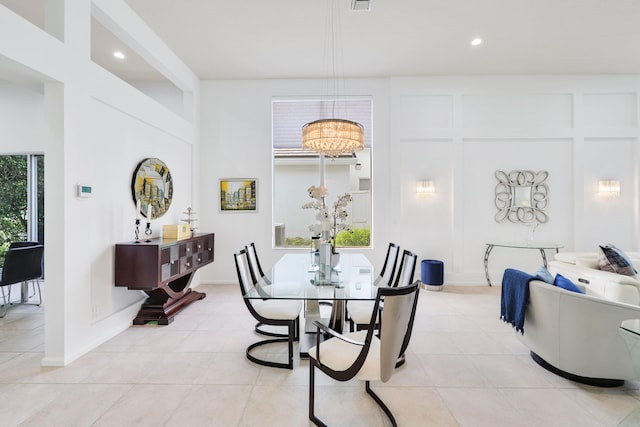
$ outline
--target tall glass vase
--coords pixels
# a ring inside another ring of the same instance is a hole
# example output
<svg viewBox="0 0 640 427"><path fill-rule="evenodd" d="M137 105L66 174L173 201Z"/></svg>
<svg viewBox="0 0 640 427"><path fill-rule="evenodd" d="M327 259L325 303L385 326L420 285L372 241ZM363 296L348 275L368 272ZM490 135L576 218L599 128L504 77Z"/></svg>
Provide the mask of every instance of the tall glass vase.
<svg viewBox="0 0 640 427"><path fill-rule="evenodd" d="M332 265L331 266L332 256L332 249L331 244L327 242L323 242L320 246L319 255L319 274L318 278L319 284L327 284L331 283Z"/></svg>

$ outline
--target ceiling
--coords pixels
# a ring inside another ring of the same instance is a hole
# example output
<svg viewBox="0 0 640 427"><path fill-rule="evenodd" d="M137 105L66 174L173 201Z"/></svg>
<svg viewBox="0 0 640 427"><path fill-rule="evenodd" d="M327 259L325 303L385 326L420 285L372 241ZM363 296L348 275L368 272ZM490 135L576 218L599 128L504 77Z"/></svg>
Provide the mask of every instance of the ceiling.
<svg viewBox="0 0 640 427"><path fill-rule="evenodd" d="M349 0L336 0L342 56L336 60L344 77L373 77L423 75L500 74L547 74L640 73L640 0L373 0L371 12L348 12ZM327 58L324 47L329 36L327 30L328 0L125 0L187 65L202 79L241 79L326 77ZM473 37L482 37L485 43L474 48L469 45Z"/></svg>
<svg viewBox="0 0 640 427"><path fill-rule="evenodd" d="M337 36L340 46L335 52L338 75L346 77L373 77L431 75L543 74L640 74L640 0L372 0L371 11L347 11L351 0L335 0L337 11ZM329 76L330 56L327 52L329 0L124 0L201 79L315 78ZM131 51L125 62L116 62L110 53L121 42L93 20L92 29L92 56L94 60L127 80L156 79L161 77ZM23 15L36 15L44 0L0 0L4 4ZM485 42L472 48L470 40L480 36ZM42 27L42 16L31 16L31 21Z"/></svg>

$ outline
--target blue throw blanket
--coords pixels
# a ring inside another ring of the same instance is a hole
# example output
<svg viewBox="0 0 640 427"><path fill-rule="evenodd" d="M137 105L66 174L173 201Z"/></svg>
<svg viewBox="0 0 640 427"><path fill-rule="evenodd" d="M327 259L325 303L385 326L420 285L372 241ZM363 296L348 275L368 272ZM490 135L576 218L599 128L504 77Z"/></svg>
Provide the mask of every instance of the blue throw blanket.
<svg viewBox="0 0 640 427"><path fill-rule="evenodd" d="M503 276L501 295L501 312L500 316L502 320L513 325L517 332L525 333L523 328L526 308L529 302L529 282L537 277L515 269L506 269Z"/></svg>

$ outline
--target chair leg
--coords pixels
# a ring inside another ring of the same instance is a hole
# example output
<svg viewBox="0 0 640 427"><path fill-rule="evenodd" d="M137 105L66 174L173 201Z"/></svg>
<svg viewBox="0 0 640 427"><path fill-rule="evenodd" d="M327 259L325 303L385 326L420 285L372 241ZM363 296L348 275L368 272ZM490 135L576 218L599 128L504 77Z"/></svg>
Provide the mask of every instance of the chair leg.
<svg viewBox="0 0 640 427"><path fill-rule="evenodd" d="M288 363L274 362L257 358L257 357L252 355L251 351L256 348L263 345L275 343L287 342L290 341L286 338L278 338L274 339L270 339L261 341L254 343L247 347L246 352L246 357L251 361L257 364L265 366L278 368L293 369L292 356L289 359Z"/></svg>
<svg viewBox="0 0 640 427"><path fill-rule="evenodd" d="M286 338L277 338L260 341L248 346L246 352L246 356L250 361L265 366L280 368L293 369L293 361L294 357L293 352L293 343L299 333L299 317L288 323L287 327L288 331L288 334ZM288 359L287 363L274 362L258 358L250 353L255 348L264 345L279 342L287 342L288 350Z"/></svg>
<svg viewBox="0 0 640 427"><path fill-rule="evenodd" d="M309 392L309 418L316 426L326 427L325 423L315 416L314 411L314 401L315 395L314 391L315 385L314 379L315 363L314 359L310 359L309 365L310 369Z"/></svg>
<svg viewBox="0 0 640 427"><path fill-rule="evenodd" d="M39 303L36 305L40 306L42 302L42 297L40 284L40 280L39 279L35 279L37 280L35 281L37 285L38 292L39 298ZM34 296L35 294L35 289L34 291Z"/></svg>
<svg viewBox="0 0 640 427"><path fill-rule="evenodd" d="M32 287L32 294L28 295L28 299L30 299L36 295L36 287L37 285L37 289L39 298L39 302L34 305L40 306L42 302L41 290L40 285L40 279L30 280Z"/></svg>
<svg viewBox="0 0 640 427"><path fill-rule="evenodd" d="M288 361L289 369L293 369L293 343L296 333L296 321L295 319L289 324L288 329Z"/></svg>
<svg viewBox="0 0 640 427"><path fill-rule="evenodd" d="M8 306L6 296L5 297L4 287L0 287L0 289L2 292L3 303L4 311L0 317L0 318L4 318L6 315L8 310Z"/></svg>
<svg viewBox="0 0 640 427"><path fill-rule="evenodd" d="M370 381L365 381L365 387L366 391L380 407L384 412L387 416L391 422L393 427L397 427L397 423L390 410L384 403L373 391L370 387Z"/></svg>
<svg viewBox="0 0 640 427"><path fill-rule="evenodd" d="M287 338L287 334L274 332L266 331L259 328L264 325L262 322L257 322L254 328L255 332L262 335L266 336L282 338Z"/></svg>

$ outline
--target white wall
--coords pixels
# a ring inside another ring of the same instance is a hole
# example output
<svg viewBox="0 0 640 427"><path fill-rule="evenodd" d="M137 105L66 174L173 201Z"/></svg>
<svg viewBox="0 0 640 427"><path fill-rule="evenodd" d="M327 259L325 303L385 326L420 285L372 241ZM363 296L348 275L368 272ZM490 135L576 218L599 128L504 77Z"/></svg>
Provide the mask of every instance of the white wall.
<svg viewBox="0 0 640 427"><path fill-rule="evenodd" d="M151 224L157 237L163 223L176 223L187 206L198 207L194 177L198 176L198 128L199 82L158 39L150 35L122 1L93 0L94 10L103 17L116 16L121 29L146 46L146 55L156 55L156 63L173 71L172 76L191 92L175 102L175 108L167 108L90 61L90 20L92 1L78 1L64 10L64 43L0 6L0 99L0 114L12 122L0 127L0 153L34 151L45 154L45 300L45 365L64 365L130 326L144 295L140 292L114 287L114 244L133 239L135 211L131 193L131 179L135 166L145 157L157 157L167 162L174 179L174 198L169 212ZM76 184L93 185L93 198L81 200L75 197ZM15 83L25 77L29 87L42 87L43 93L36 93ZM175 114L181 108L185 115Z"/></svg>
<svg viewBox="0 0 640 427"><path fill-rule="evenodd" d="M0 150L3 154L20 153L40 153L44 152L43 135L43 97L42 90L38 91L33 88L21 86L4 81L0 81L0 117L3 117L0 121Z"/></svg>
<svg viewBox="0 0 640 427"><path fill-rule="evenodd" d="M202 175L203 191L201 223L202 230L216 232L216 260L212 267L202 272L202 280L211 283L237 283L232 254L250 242L255 242L263 264L267 266L274 262L284 253L282 249L272 249L272 174L271 105L272 99L277 97L318 96L322 86L317 80L268 80L264 81L207 81L201 83L201 95ZM372 95L374 105L373 117L375 122L373 132L374 156L372 171L381 194L388 194L388 109L387 80L364 79L346 82L348 95ZM258 178L260 184L258 189L259 209L258 213L220 213L218 205L218 179L233 177L247 177ZM374 250L365 251L374 262L382 262L388 239L389 224L386 203L382 198L377 199L373 196L373 221L377 234L374 238ZM303 204L306 196L306 188L314 182L304 182L300 196ZM308 213L300 210L301 215Z"/></svg>
<svg viewBox="0 0 640 427"><path fill-rule="evenodd" d="M374 248L368 254L379 266L389 240L418 253L421 259L435 258L445 261L445 283L484 284L483 257L487 242L524 241L529 233L523 225L494 222L495 170L529 169L549 171L550 204L548 208L549 222L537 228L535 239L540 242L556 242L565 246L564 250L593 251L598 243L613 243L626 250L638 250L638 182L640 154L638 148L638 98L640 79L636 76L474 76L466 77L426 77L349 81L349 95L373 95L374 122L373 157ZM203 182L210 183L212 191L204 194L204 227L218 233L218 264L203 275L203 280L214 282L236 282L231 259L232 252L254 240L268 265L282 253L271 249L271 148L270 97L314 95L317 82L300 80L238 82L232 81L204 82L202 100ZM218 177L254 176L260 179L260 212L252 216L219 214L215 190ZM495 249L490 258L491 280L499 282L503 269L511 266L533 271L543 263L537 251ZM618 198L605 199L595 194L596 181L609 178L621 180L622 192ZM418 179L434 179L437 193L420 199L414 190Z"/></svg>
<svg viewBox="0 0 640 427"><path fill-rule="evenodd" d="M524 241L528 232L523 225L494 222L495 207L493 201L496 170L528 169L549 171L549 222L538 227L534 240L564 244L566 250L594 251L597 244L612 242L625 250L638 250L638 97L640 79L636 76L498 76L486 77L397 78L392 80L392 153L391 164L394 186L400 190L392 199L402 243L413 248L423 257L442 259L445 263L445 282L482 283L483 257L486 242ZM489 264L493 282L498 282L505 267L513 266L533 272L542 262L538 251L494 249ZM620 179L623 190L619 198L606 200L594 194L597 180L609 178ZM435 180L437 191L433 197L418 200L413 192L414 181L425 176Z"/></svg>

